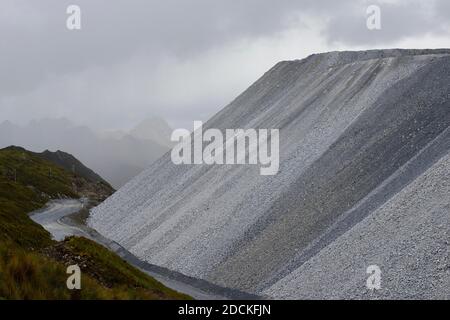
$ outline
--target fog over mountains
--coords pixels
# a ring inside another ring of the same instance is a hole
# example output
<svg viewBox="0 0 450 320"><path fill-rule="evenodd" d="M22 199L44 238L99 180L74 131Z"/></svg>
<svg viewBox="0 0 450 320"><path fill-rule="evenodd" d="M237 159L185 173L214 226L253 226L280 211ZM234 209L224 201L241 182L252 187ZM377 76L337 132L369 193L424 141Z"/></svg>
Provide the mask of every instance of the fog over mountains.
<svg viewBox="0 0 450 320"><path fill-rule="evenodd" d="M52 151L61 150L72 154L90 168L99 174L116 188L120 187L169 150L171 144L170 139L171 128L163 119L154 117L145 120L129 132L97 132L86 126L78 126L65 119L46 119L33 121L24 126L19 126L7 121L0 124L0 147L6 147L12 145L20 146L35 152L41 152L48 149Z"/></svg>
<svg viewBox="0 0 450 320"><path fill-rule="evenodd" d="M449 298L450 152L450 50L376 50L357 52L335 52L314 55L302 60L280 62L230 104L207 122L204 128L280 128L280 170L277 176L260 176L258 166L242 165L173 165L168 153L93 211L89 223L102 234L116 241L138 256L152 263L225 286L276 298ZM367 268L370 264L379 266L383 273L382 291L374 293L366 288Z"/></svg>

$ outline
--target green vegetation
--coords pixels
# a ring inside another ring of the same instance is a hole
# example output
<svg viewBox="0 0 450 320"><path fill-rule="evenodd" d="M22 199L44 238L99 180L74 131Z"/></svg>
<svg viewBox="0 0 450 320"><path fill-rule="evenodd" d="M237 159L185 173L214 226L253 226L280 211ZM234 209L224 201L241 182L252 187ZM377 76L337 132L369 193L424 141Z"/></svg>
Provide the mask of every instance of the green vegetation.
<svg viewBox="0 0 450 320"><path fill-rule="evenodd" d="M21 148L12 147L0 150L0 299L188 299L190 298L165 287L160 283L133 267L105 248L87 239L73 237L59 243L52 240L49 233L29 218L27 214L45 205L49 200L63 197L78 198L82 195L79 190L86 189L91 193L97 189L85 186L88 182L72 173ZM66 265L77 263L82 271L82 289L73 291L66 289Z"/></svg>
<svg viewBox="0 0 450 320"><path fill-rule="evenodd" d="M103 287L90 277L82 277L82 290L78 291L71 291L66 288L65 283L67 279L66 269L63 265L52 260L48 259L37 253L30 252L13 244L6 242L0 242L0 299L79 299L113 299L121 296L113 291Z"/></svg>
<svg viewBox="0 0 450 320"><path fill-rule="evenodd" d="M101 183L112 189L108 182L103 179L97 174L93 171L85 166L72 155L61 151L52 152L48 150L41 153L34 153L39 157L49 161L63 168L69 172L75 172L81 177L89 181L96 183Z"/></svg>
<svg viewBox="0 0 450 320"><path fill-rule="evenodd" d="M48 257L40 253L29 251L7 242L0 242L0 299L25 299L42 300L55 299L59 300L76 299L119 299L123 300L136 299L145 300L162 299L186 299L190 298L165 287L157 281L135 269L104 248L84 238L70 238L68 252L64 249L65 255L69 254L72 249L84 258L88 257L89 268L82 271L82 290L71 291L66 288L67 277L65 264ZM107 274L108 283L98 279L96 274Z"/></svg>
<svg viewBox="0 0 450 320"><path fill-rule="evenodd" d="M51 199L63 197L75 198L79 197L77 193L73 191L72 184L74 177L63 169L49 162L42 159L23 149L15 147L11 147L0 150L0 241L4 240L8 240L26 248L38 248L51 244L50 235L42 227L31 220L26 214L40 208Z"/></svg>
<svg viewBox="0 0 450 320"><path fill-rule="evenodd" d="M87 268L93 277L99 280L104 286L110 288L121 288L135 298L166 299L189 299L189 297L175 292L132 266L123 260L118 256L100 245L85 238L71 237L65 241L65 249L69 252L69 256L79 257L81 262L87 264ZM133 291L126 290L131 286Z"/></svg>

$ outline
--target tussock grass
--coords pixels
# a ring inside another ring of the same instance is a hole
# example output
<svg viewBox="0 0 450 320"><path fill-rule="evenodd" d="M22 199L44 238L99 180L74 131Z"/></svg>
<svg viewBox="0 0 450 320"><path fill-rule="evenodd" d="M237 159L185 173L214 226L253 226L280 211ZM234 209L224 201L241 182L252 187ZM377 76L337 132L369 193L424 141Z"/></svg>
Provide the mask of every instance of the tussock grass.
<svg viewBox="0 0 450 320"><path fill-rule="evenodd" d="M75 299L113 299L120 295L120 291L116 294L114 290L109 290L97 284L95 280L87 276L82 276L82 290L74 291L67 289L66 284L67 276L66 269L63 265L42 256L37 253L27 251L12 243L4 242L0 242L0 299L7 299L18 300L16 299L34 300L55 299L60 300Z"/></svg>
<svg viewBox="0 0 450 320"><path fill-rule="evenodd" d="M0 242L0 299L21 300L60 300L81 299L86 300L93 299L97 300L164 299L187 299L187 297L167 288L144 274L138 276L133 280L128 273L136 275L132 267L124 273L120 273L112 288L105 287L96 280L86 273L82 272L81 285L81 290L69 290L66 286L67 275L65 265L34 252L29 252L12 243ZM115 271L114 267L110 268L108 259L101 262L97 262L99 267ZM72 245L78 243L78 239L72 239ZM107 250L99 246L95 250ZM80 242L85 245L86 239ZM113 260L121 259L113 256ZM114 261L114 265L121 262ZM95 244L93 245L89 247L94 248Z"/></svg>
<svg viewBox="0 0 450 320"><path fill-rule="evenodd" d="M85 238L73 237L65 240L65 248L73 254L71 255L79 256L90 262L89 268L94 272L101 272L102 281L106 286L114 288L117 287L130 287L137 288L141 295L145 292L155 297L165 299L187 299L190 297L178 293L166 287L159 282L127 263L114 253L94 242Z"/></svg>

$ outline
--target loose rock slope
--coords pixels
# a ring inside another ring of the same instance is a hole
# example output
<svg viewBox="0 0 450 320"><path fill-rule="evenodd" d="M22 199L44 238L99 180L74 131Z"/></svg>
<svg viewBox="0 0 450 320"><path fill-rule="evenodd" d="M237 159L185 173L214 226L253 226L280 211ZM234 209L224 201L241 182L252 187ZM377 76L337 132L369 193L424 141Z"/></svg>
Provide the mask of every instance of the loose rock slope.
<svg viewBox="0 0 450 320"><path fill-rule="evenodd" d="M93 211L89 223L102 234L118 242L135 254L149 262L225 286L278 298L425 298L449 297L449 236L450 196L448 188L450 139L450 50L380 50L356 52L335 52L313 55L303 60L280 62L230 104L207 122L205 128L280 128L280 172L275 176L260 176L258 166L244 165L173 165L168 153ZM381 291L369 292L366 288L366 267L379 264L385 278Z"/></svg>

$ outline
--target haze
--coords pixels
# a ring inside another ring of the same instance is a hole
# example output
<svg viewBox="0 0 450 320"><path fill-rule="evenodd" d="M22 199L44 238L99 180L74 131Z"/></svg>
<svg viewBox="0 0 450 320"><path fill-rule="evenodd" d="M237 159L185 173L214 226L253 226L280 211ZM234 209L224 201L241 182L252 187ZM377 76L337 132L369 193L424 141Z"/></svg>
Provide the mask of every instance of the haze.
<svg viewBox="0 0 450 320"><path fill-rule="evenodd" d="M174 128L191 128L194 120L206 120L232 100L278 61L303 58L312 53L335 50L403 47L408 48L428 48L449 47L450 31L449 18L450 2L445 0L425 1L412 0L367 1L257 0L235 1L221 0L159 1L139 0L121 1L91 0L61 1L3 0L0 4L0 121L9 120L18 124L25 124L34 119L64 117L79 125L87 125L96 130L129 130L142 120L152 116L161 116ZM66 27L66 7L71 4L80 5L82 12L82 30L70 32ZM371 4L378 4L382 10L382 30L370 31L366 28L366 7Z"/></svg>

